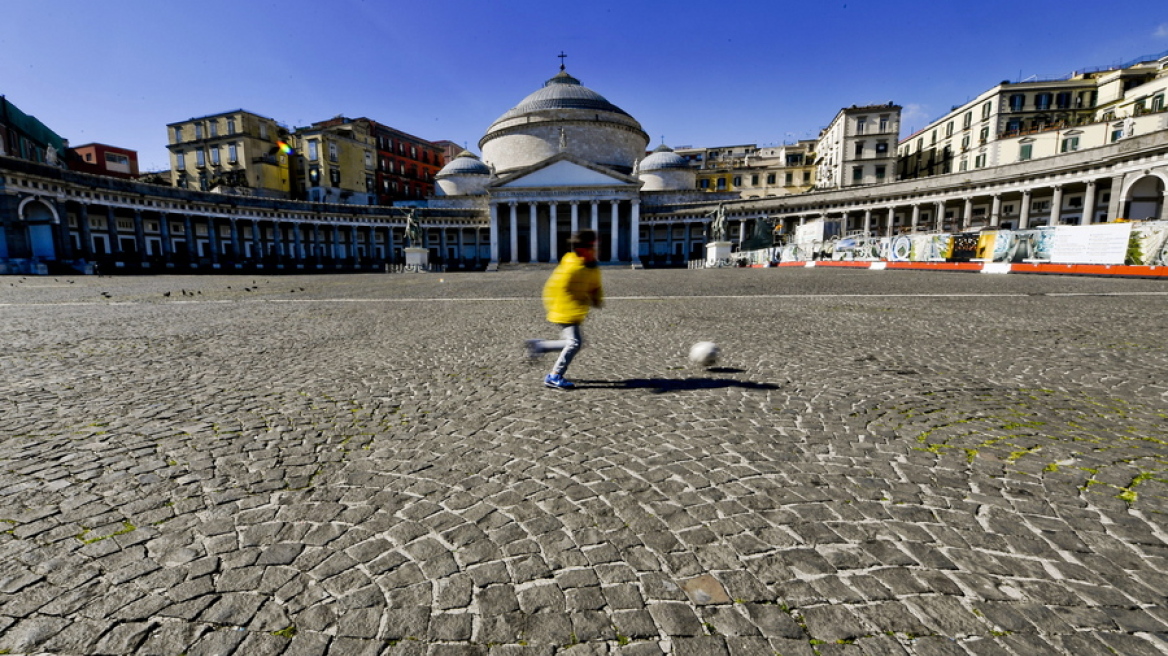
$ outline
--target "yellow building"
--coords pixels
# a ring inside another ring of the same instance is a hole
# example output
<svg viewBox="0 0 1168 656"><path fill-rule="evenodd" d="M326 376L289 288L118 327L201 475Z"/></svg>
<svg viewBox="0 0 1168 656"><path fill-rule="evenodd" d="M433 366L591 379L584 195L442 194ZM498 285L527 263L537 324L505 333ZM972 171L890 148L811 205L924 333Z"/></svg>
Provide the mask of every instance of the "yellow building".
<svg viewBox="0 0 1168 656"><path fill-rule="evenodd" d="M171 162L171 182L176 187L225 193L283 198L291 197L290 149L286 146L289 131L274 120L241 109L234 111L194 118L168 125L168 146Z"/></svg>
<svg viewBox="0 0 1168 656"><path fill-rule="evenodd" d="M708 148L679 148L674 151L688 161L697 174L697 188L707 192L738 192L744 199L782 196L809 191L815 185L814 141L808 140L779 146L738 145Z"/></svg>
<svg viewBox="0 0 1168 656"><path fill-rule="evenodd" d="M339 116L329 120L315 123L308 127L296 128L295 137L298 164L294 192L296 197L310 201L365 205L373 205L376 201L375 175L376 145L368 119L351 119Z"/></svg>

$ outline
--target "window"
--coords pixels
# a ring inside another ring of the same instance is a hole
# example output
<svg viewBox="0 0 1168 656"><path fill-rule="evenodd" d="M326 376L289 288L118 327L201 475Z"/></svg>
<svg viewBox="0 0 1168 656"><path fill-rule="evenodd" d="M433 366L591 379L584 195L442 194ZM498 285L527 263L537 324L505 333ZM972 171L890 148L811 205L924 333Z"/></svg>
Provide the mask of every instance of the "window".
<svg viewBox="0 0 1168 656"><path fill-rule="evenodd" d="M196 150L196 163L197 167L204 167L206 163L205 160L205 154L204 149L200 148Z"/></svg>
<svg viewBox="0 0 1168 656"><path fill-rule="evenodd" d="M410 150L410 155L412 159L417 159L417 151L416 147L411 145Z"/></svg>
<svg viewBox="0 0 1168 656"><path fill-rule="evenodd" d="M767 176L766 180L768 185L772 185L776 183L776 175L773 173L769 173Z"/></svg>
<svg viewBox="0 0 1168 656"><path fill-rule="evenodd" d="M875 174L877 181L883 181L886 176L886 165L877 165L875 168Z"/></svg>
<svg viewBox="0 0 1168 656"><path fill-rule="evenodd" d="M1047 92L1036 94L1035 101L1035 108L1040 111L1047 111L1050 107L1052 94Z"/></svg>
<svg viewBox="0 0 1168 656"><path fill-rule="evenodd" d="M1021 144L1019 152L1019 161L1027 161L1032 159L1033 145L1028 143L1026 144Z"/></svg>
<svg viewBox="0 0 1168 656"><path fill-rule="evenodd" d="M722 190L726 189L726 178L720 176L717 180L717 189Z"/></svg>
<svg viewBox="0 0 1168 656"><path fill-rule="evenodd" d="M319 167L314 166L309 169L309 178L310 182L313 187L319 186L321 176Z"/></svg>
<svg viewBox="0 0 1168 656"><path fill-rule="evenodd" d="M1010 96L1009 103L1011 111L1022 111L1025 105L1025 94L1014 94Z"/></svg>
<svg viewBox="0 0 1168 656"><path fill-rule="evenodd" d="M954 128L954 125L952 121L951 121L947 124L946 129L946 135L947 137L952 136Z"/></svg>
<svg viewBox="0 0 1168 656"><path fill-rule="evenodd" d="M183 128L180 126L176 126L174 129L174 143L181 143L183 140Z"/></svg>
<svg viewBox="0 0 1168 656"><path fill-rule="evenodd" d="M859 166L853 167L852 174L852 182L857 183L862 182L863 178L863 167Z"/></svg>
<svg viewBox="0 0 1168 656"><path fill-rule="evenodd" d="M1006 129L1007 133L1017 133L1021 131L1022 127L1022 123L1020 119L1016 118L1012 118L1007 121Z"/></svg>
<svg viewBox="0 0 1168 656"><path fill-rule="evenodd" d="M1055 104L1058 109L1070 109L1072 96L1071 92L1059 92L1055 97Z"/></svg>
<svg viewBox="0 0 1168 656"><path fill-rule="evenodd" d="M93 153L86 153L85 155L85 159L88 163L93 161Z"/></svg>
<svg viewBox="0 0 1168 656"><path fill-rule="evenodd" d="M733 186L737 187L741 187L742 185L742 180L741 176L733 176Z"/></svg>
<svg viewBox="0 0 1168 656"><path fill-rule="evenodd" d="M341 178L339 169L335 167L330 167L329 172L330 182L332 186L340 186Z"/></svg>
<svg viewBox="0 0 1168 656"><path fill-rule="evenodd" d="M1124 134L1124 130L1121 124L1112 128L1110 140L1113 143L1118 141L1123 138Z"/></svg>
<svg viewBox="0 0 1168 656"><path fill-rule="evenodd" d="M984 154L980 154L975 157L974 168L983 168L986 166L987 156Z"/></svg>
<svg viewBox="0 0 1168 656"><path fill-rule="evenodd" d="M220 165L220 149L217 147L210 148L211 161L212 165L216 166Z"/></svg>
<svg viewBox="0 0 1168 656"><path fill-rule="evenodd" d="M209 137L218 137L218 122L213 120L209 122Z"/></svg>
<svg viewBox="0 0 1168 656"><path fill-rule="evenodd" d="M186 166L185 161L185 154L181 151L176 153L176 168L180 171L185 170Z"/></svg>
<svg viewBox="0 0 1168 656"><path fill-rule="evenodd" d="M364 152L365 164L366 169L370 169L370 170L374 168L373 159L373 154L369 151Z"/></svg>
<svg viewBox="0 0 1168 656"><path fill-rule="evenodd" d="M328 155L329 161L334 162L338 162L338 151L336 142L331 141L327 143L328 147Z"/></svg>
<svg viewBox="0 0 1168 656"><path fill-rule="evenodd" d="M228 160L230 163L234 163L238 162L237 144L233 143L228 145Z"/></svg>
<svg viewBox="0 0 1168 656"><path fill-rule="evenodd" d="M1164 101L1165 97L1163 93L1153 97L1151 105L1151 111L1156 112L1162 111L1164 108Z"/></svg>
<svg viewBox="0 0 1168 656"><path fill-rule="evenodd" d="M864 134L866 127L866 117L858 117L856 124L856 134Z"/></svg>
<svg viewBox="0 0 1168 656"><path fill-rule="evenodd" d="M810 184L811 176L811 171L804 171L802 176L804 185Z"/></svg>
<svg viewBox="0 0 1168 656"><path fill-rule="evenodd" d="M879 120L879 128L880 132L887 132L889 123L889 116L886 115L882 115Z"/></svg>
<svg viewBox="0 0 1168 656"><path fill-rule="evenodd" d="M793 186L793 173L789 172L785 174L785 186Z"/></svg>
<svg viewBox="0 0 1168 656"><path fill-rule="evenodd" d="M699 187L702 189L708 189L709 187L709 179L701 179L700 182Z"/></svg>
<svg viewBox="0 0 1168 656"><path fill-rule="evenodd" d="M855 158L862 158L864 150L864 141L859 141L855 143Z"/></svg>
<svg viewBox="0 0 1168 656"><path fill-rule="evenodd" d="M316 161L319 159L318 144L318 140L308 140L308 157L309 161Z"/></svg>
<svg viewBox="0 0 1168 656"><path fill-rule="evenodd" d="M1063 139L1060 150L1064 153L1077 151L1079 148L1079 136L1074 136Z"/></svg>
<svg viewBox="0 0 1168 656"><path fill-rule="evenodd" d="M267 123L260 123L259 129L259 133L260 139L264 140L268 140L268 127Z"/></svg>
<svg viewBox="0 0 1168 656"><path fill-rule="evenodd" d="M986 120L990 118L992 111L992 102L986 102L982 107L982 119Z"/></svg>
<svg viewBox="0 0 1168 656"><path fill-rule="evenodd" d="M963 124L963 128L967 129L971 127L972 123L972 119L973 117L972 112L967 112L964 117Z"/></svg>
<svg viewBox="0 0 1168 656"><path fill-rule="evenodd" d="M202 123L196 123L194 127L195 135L195 139L203 139L203 127Z"/></svg>
<svg viewBox="0 0 1168 656"><path fill-rule="evenodd" d="M227 135L234 135L236 132L236 123L234 118L228 118L226 122L227 126Z"/></svg>
<svg viewBox="0 0 1168 656"><path fill-rule="evenodd" d="M979 140L982 145L988 140L989 132L989 127L982 127L979 133Z"/></svg>
<svg viewBox="0 0 1168 656"><path fill-rule="evenodd" d="M882 156L887 155L888 151L888 143L884 141L878 141L875 146L875 151L878 156Z"/></svg>
<svg viewBox="0 0 1168 656"><path fill-rule="evenodd" d="M756 174L752 174L751 179L751 186L758 186L759 184L759 176Z"/></svg>
<svg viewBox="0 0 1168 656"><path fill-rule="evenodd" d="M959 171L963 172L968 170L968 160L964 158L960 160L959 167Z"/></svg>

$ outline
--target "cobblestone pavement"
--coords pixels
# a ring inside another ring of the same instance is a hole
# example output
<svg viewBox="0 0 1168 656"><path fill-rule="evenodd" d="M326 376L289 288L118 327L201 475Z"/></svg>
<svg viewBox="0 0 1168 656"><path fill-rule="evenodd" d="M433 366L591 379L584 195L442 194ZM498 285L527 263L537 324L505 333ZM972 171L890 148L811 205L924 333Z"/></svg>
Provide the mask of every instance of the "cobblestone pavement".
<svg viewBox="0 0 1168 656"><path fill-rule="evenodd" d="M1167 654L1168 633L1168 288L1162 281L796 269L641 271L605 270L610 302L585 324L587 343L570 372L581 388L567 393L540 386L550 359L532 367L519 357L523 338L554 335L537 300L546 269L476 274L0 279L0 654L259 655L672 655L687 656ZM721 344L725 358L708 372L686 365L687 345L705 338Z"/></svg>

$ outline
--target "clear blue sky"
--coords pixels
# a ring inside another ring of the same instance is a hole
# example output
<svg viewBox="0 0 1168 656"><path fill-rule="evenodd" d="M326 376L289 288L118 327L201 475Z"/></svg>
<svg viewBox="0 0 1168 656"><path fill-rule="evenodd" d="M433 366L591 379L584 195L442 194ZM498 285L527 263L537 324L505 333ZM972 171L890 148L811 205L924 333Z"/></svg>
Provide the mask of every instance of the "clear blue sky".
<svg viewBox="0 0 1168 656"><path fill-rule="evenodd" d="M726 0L720 1L564 0L199 0L6 0L0 13L0 93L76 145L95 141L137 150L143 171L168 167L165 124L242 107L294 127L340 115L368 117L429 140L447 139L476 148L488 125L557 72L563 50L569 72L639 120L656 145L663 138L668 145L769 144L815 136L843 106L895 102L905 107L902 137L1002 80L1063 76L1076 69L1112 65L1168 50L1168 3L1163 0L1088 1L920 0Z"/></svg>

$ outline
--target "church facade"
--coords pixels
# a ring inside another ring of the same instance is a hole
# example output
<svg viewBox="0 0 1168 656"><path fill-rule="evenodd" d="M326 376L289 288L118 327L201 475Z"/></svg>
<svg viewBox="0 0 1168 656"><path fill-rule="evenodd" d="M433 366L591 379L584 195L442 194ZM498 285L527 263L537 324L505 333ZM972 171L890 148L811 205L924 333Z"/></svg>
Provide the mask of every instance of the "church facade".
<svg viewBox="0 0 1168 656"><path fill-rule="evenodd" d="M483 215L490 228L490 261L500 263L556 262L566 251L570 234L578 229L591 228L599 235L599 260L606 262L637 262L645 249L642 243L642 210L665 198L672 203L709 201L711 196L695 189L694 172L665 146L645 157L649 138L636 119L561 69L559 73L493 122L479 142L482 159L465 150L437 174L436 196L427 203L431 209L463 209Z"/></svg>

